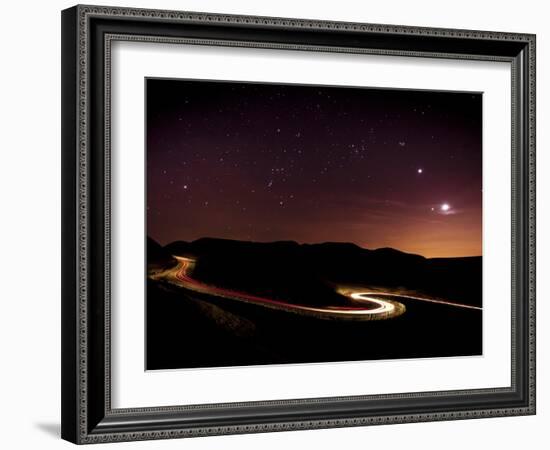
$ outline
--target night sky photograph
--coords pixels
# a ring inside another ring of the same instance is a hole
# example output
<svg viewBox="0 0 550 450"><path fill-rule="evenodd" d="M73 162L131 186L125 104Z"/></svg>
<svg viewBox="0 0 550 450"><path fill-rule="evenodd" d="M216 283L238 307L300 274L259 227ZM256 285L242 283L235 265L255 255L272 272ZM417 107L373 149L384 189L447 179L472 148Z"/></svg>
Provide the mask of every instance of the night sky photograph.
<svg viewBox="0 0 550 450"><path fill-rule="evenodd" d="M147 369L160 369L477 355L481 354L482 274L482 93L219 81L146 78L146 93ZM384 338L385 346L360 346L360 342Z"/></svg>

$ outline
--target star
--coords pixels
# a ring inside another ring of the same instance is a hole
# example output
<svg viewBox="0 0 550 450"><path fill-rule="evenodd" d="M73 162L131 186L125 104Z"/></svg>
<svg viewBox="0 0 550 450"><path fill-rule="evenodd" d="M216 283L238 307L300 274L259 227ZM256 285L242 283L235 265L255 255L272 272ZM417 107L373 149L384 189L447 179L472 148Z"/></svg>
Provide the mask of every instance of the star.
<svg viewBox="0 0 550 450"><path fill-rule="evenodd" d="M440 209L444 212L445 212L449 211L450 207L450 205L446 203L445 203L441 205Z"/></svg>
<svg viewBox="0 0 550 450"><path fill-rule="evenodd" d="M417 171L418 174L422 174L423 173L423 169L422 168L418 168Z"/></svg>

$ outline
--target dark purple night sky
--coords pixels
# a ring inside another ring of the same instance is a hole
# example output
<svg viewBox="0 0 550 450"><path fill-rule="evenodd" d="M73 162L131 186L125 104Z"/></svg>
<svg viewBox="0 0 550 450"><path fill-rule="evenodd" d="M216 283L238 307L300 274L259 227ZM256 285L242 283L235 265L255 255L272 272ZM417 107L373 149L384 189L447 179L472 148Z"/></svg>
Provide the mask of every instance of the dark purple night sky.
<svg viewBox="0 0 550 450"><path fill-rule="evenodd" d="M352 242L365 248L389 247L430 257L481 255L482 185L482 94L357 88L176 80L147 79L147 234L162 244L177 240L193 240L204 237L260 241L293 240L300 242Z"/></svg>

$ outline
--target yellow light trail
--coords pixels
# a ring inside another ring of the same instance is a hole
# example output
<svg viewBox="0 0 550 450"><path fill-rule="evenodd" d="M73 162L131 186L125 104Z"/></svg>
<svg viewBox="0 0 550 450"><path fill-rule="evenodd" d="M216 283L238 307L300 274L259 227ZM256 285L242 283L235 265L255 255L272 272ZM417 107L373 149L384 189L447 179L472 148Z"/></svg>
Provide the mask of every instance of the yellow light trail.
<svg viewBox="0 0 550 450"><path fill-rule="evenodd" d="M435 299L424 297L414 296L407 294L398 293L394 293L375 291L369 291L367 292L360 292L348 294L352 299L358 300L365 300L372 301L373 299L367 296L376 295L386 297L395 297L414 300L457 307L462 308L477 310L482 310L482 308L475 306L458 303Z"/></svg>

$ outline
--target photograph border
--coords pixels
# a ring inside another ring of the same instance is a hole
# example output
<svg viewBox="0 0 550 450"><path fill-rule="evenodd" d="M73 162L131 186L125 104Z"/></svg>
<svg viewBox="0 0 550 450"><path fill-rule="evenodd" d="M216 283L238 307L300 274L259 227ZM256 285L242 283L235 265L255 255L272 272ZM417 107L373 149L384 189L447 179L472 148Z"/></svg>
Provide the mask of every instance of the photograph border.
<svg viewBox="0 0 550 450"><path fill-rule="evenodd" d="M535 35L523 34L247 16L241 16L78 5L62 12L62 438L79 444L105 442L382 424L535 414ZM511 387L391 394L122 409L112 409L111 401L110 197L110 150L111 46L114 41L128 41L381 55L511 62L512 138L512 298Z"/></svg>
<svg viewBox="0 0 550 450"><path fill-rule="evenodd" d="M346 85L317 83L313 84L292 82L272 81L253 81L230 79L182 77L146 76L144 82L145 114L149 114L147 103L148 99L147 84L149 80L179 82L222 83L232 85L267 86L271 87L275 86L296 88L301 87L320 89L338 89L343 90L386 91L406 93L428 93L474 95L480 95L480 102L483 103L483 90L449 89L440 88L436 89L392 87L378 87L370 85L362 85L352 84ZM147 345L149 333L147 325L147 318L148 304L150 300L148 292L145 292L145 339L146 345L144 367L144 371L181 370L194 370L204 368L210 369L234 367L244 368L280 365L284 366L351 362L381 360L425 359L443 357L484 357L483 342L480 342L480 352L473 354L443 355L435 355L414 357L404 356L396 358L351 359L347 360L341 359L335 359L311 362L307 361L280 362L274 363L246 363L231 365L214 365L162 368L156 368L148 369L147 364ZM145 176L144 204L147 204L147 184L148 168L147 159L150 155L147 143L145 149L144 178ZM154 240L149 233L148 222L148 208L144 208L145 236ZM145 247L144 276L147 280L148 267L147 243L146 239ZM111 216L106 219L107 233L111 234ZM479 255L475 254L458 256L455 258L482 257L481 251ZM105 185L106 197L111 199L111 186ZM455 256L448 257L434 256L428 257L421 255L427 259L454 258ZM144 141L147 142L148 130L147 119L146 117ZM127 39L111 39L109 46L116 40L124 41ZM408 254L416 253L397 249L395 250ZM105 158L110 160L110 151L105 153ZM105 109L111 116L111 107ZM480 151L482 146L482 136L480 136ZM106 63L110 69L110 60L106 60ZM366 251L370 248L361 247ZM480 322L480 331L483 327ZM109 76L112 70L108 70ZM482 234L482 226L479 233ZM292 236L287 239L292 240ZM371 249L376 250L376 246ZM483 340L481 335L479 340ZM108 122L106 126L110 127ZM355 245L359 244L351 242Z"/></svg>

